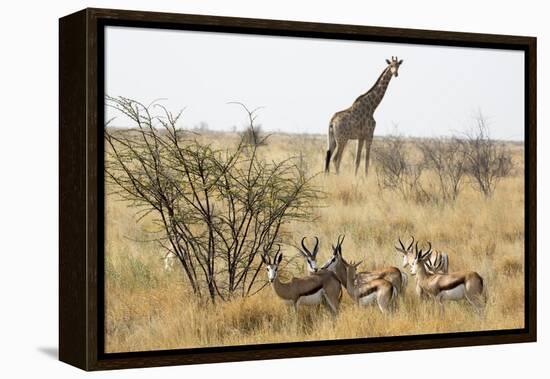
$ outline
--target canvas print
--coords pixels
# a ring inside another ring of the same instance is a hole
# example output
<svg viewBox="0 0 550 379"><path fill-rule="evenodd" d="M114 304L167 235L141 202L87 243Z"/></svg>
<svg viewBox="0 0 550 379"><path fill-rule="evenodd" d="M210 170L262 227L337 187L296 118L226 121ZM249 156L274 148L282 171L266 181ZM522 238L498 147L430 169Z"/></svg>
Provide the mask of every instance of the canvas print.
<svg viewBox="0 0 550 379"><path fill-rule="evenodd" d="M523 328L525 318L524 51L475 48L108 26L105 30L104 221L104 348L106 353L162 350L502 330Z"/></svg>

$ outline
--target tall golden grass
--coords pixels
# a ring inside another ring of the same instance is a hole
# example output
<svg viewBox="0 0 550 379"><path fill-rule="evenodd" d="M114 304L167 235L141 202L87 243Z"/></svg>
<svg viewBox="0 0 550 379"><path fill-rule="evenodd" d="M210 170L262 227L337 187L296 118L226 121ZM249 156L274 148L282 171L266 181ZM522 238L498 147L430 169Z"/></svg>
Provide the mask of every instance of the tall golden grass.
<svg viewBox="0 0 550 379"><path fill-rule="evenodd" d="M358 308L345 293L339 315L335 318L322 308L313 307L300 309L297 314L289 310L274 294L269 285L253 297L213 305L197 302L192 295L178 266L171 272L164 272L161 249L153 242L147 242L153 229L150 218L137 223L134 208L110 195L106 197L105 283L106 305L105 350L114 352L334 339L521 328L524 321L524 220L523 147L511 144L516 174L501 180L493 196L487 199L468 183L454 203L427 202L422 204L405 200L397 194L379 189L372 159L369 177L365 179L362 165L361 175L353 176L355 146L350 144L344 156L340 175L319 175L315 181L328 194L310 222L285 224L285 231L290 236L289 243L296 243L303 236L319 236L321 243L320 262L328 258L331 252L330 247L339 234L346 234L342 252L346 258L365 261L360 269L367 270L391 265L400 267L401 257L393 248L397 238L413 235L418 239L432 241L435 247L448 253L450 258L450 270L475 270L484 277L488 299L484 317L477 316L470 305L464 302L448 303L442 315L432 302L419 299L414 292L414 278L409 275L409 284L404 296L399 299L397 311L383 316L376 307ZM301 154L311 173L322 172L326 141L323 137L276 134L270 137L267 145L260 148L261 154L275 160ZM200 137L204 142L216 145L236 143L238 136L229 134L207 133ZM281 272L285 278L306 275L305 267L294 272ZM296 250L290 246L282 246L286 259L296 256Z"/></svg>

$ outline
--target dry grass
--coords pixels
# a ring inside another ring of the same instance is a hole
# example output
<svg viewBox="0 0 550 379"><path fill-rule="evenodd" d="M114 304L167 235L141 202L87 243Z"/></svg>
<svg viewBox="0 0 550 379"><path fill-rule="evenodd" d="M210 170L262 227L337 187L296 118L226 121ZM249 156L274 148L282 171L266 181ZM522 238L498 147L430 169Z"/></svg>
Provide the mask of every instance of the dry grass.
<svg viewBox="0 0 550 379"><path fill-rule="evenodd" d="M524 201L522 148L513 146L515 175L500 182L492 199L486 199L468 185L454 204L407 202L394 193L380 191L376 183L375 171L372 166L368 179L353 176L354 144L350 144L343 159L341 175L320 176L316 179L327 195L324 206L316 210L316 217L311 222L286 225L285 230L290 236L289 242L297 241L304 235L321 237L321 262L330 255L330 245L339 234L347 234L342 253L350 259L365 259L362 269L400 264L400 257L393 248L397 237L413 234L419 239L430 239L436 248L449 252L451 270L476 270L484 277L487 289L488 302L484 318L477 317L467 303L449 303L443 316L432 303L418 299L414 292L414 279L410 277L406 294L399 302L398 310L390 315L381 315L377 307L357 308L345 293L340 314L334 319L324 310L303 308L295 315L278 300L269 286L252 298L217 305L199 304L191 297L183 275L176 270L169 273L163 271L161 250L153 243L145 242L151 229L150 220L137 224L131 207L109 196L106 200L106 351L110 352L317 340L378 336L522 328L523 324ZM262 153L275 160L302 153L312 172L322 171L325 146L325 138L290 135L273 135L266 146L261 148ZM201 138L212 143L236 141L236 136L208 134ZM286 258L296 255L293 248L287 246L284 250ZM305 270L292 274L301 276Z"/></svg>

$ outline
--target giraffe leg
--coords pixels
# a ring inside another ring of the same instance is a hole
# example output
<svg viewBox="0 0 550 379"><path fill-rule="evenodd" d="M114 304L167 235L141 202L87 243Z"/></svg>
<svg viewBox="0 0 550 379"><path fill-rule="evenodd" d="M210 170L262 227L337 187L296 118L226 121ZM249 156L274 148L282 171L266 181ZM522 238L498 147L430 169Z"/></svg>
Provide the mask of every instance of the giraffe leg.
<svg viewBox="0 0 550 379"><path fill-rule="evenodd" d="M329 173L330 169L330 165L331 157L335 152L336 147L337 145L336 141L334 137L333 127L331 126L329 129L328 139L328 143L325 161L325 173Z"/></svg>
<svg viewBox="0 0 550 379"><path fill-rule="evenodd" d="M359 168L361 159L362 151L364 140L363 138L358 138L357 140L357 144L355 162L355 175L357 175L358 169Z"/></svg>
<svg viewBox="0 0 550 379"><path fill-rule="evenodd" d="M376 123L373 119L371 121L368 126L369 126L366 139L366 147L365 168L365 175L368 176L369 162L371 146L373 138L373 135Z"/></svg>
<svg viewBox="0 0 550 379"><path fill-rule="evenodd" d="M335 156L334 161L336 173L337 175L339 172L340 164L344 149L347 143L347 140L341 140L337 142L336 152Z"/></svg>

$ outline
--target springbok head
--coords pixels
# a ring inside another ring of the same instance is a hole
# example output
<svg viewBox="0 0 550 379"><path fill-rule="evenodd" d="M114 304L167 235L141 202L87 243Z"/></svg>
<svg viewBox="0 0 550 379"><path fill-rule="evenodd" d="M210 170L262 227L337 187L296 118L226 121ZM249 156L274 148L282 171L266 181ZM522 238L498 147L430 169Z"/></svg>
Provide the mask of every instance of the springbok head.
<svg viewBox="0 0 550 379"><path fill-rule="evenodd" d="M321 267L321 270L325 269L329 269L335 265L338 259L342 259L343 261L342 250L342 244L345 238L345 235L339 235L337 241L336 246L331 244L332 248L332 255L330 259Z"/></svg>
<svg viewBox="0 0 550 379"><path fill-rule="evenodd" d="M356 262L352 261L348 262L350 263L344 261L345 267L346 265L347 273L348 277L355 278L357 267L363 263L363 261Z"/></svg>
<svg viewBox="0 0 550 379"><path fill-rule="evenodd" d="M306 260L307 268L310 273L314 273L318 271L318 268L316 258L317 254L319 250L319 241L318 237L314 237L315 239L315 245L313 250L309 250L305 244L306 237L303 237L301 243L301 249L297 247L297 248L300 253Z"/></svg>
<svg viewBox="0 0 550 379"><path fill-rule="evenodd" d="M415 256L415 255L412 249L415 241L414 236L411 236L411 241L406 248L403 242L402 242L400 238L398 238L399 246L395 246L395 249L403 255L403 259L402 266L404 268L411 265L414 260Z"/></svg>
<svg viewBox="0 0 550 379"><path fill-rule="evenodd" d="M400 66L403 62L403 60L398 60L397 55L396 57L392 56L391 61L388 59L386 59L386 63L387 63L392 75L396 77L398 77L398 71Z"/></svg>
<svg viewBox="0 0 550 379"><path fill-rule="evenodd" d="M423 265L423 267L426 267L427 263L428 262L432 252L431 249L432 247L431 242L428 241L428 248L426 252L423 252L423 250L418 248L418 240L415 245L415 252L414 259L411 265L411 273L412 275L416 275L418 271L419 265Z"/></svg>
<svg viewBox="0 0 550 379"><path fill-rule="evenodd" d="M280 245L278 245L278 249L272 261L270 257L267 253L262 254L261 258L267 270L268 279L270 283L273 283L277 276L279 266L282 260L283 256Z"/></svg>

